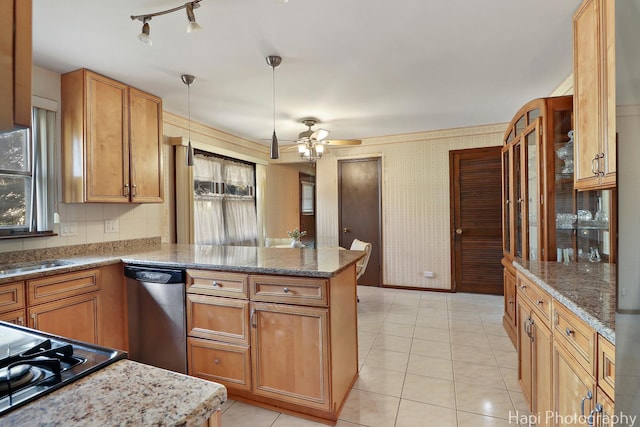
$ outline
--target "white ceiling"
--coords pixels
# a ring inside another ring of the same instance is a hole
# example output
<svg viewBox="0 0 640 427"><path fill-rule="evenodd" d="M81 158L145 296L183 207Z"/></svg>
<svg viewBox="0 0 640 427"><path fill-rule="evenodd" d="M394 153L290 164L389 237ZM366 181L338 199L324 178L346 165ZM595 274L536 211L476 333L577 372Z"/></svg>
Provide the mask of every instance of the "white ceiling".
<svg viewBox="0 0 640 427"><path fill-rule="evenodd" d="M187 16L184 10L150 20L152 47L136 40L142 24L128 17L180 6L184 0L120 0L98 1L76 0L34 0L34 64L60 73L84 67L163 97L164 110L187 117L187 89L179 77L185 73L196 75L197 81L191 88L191 120L255 141L270 138L273 127L272 70L266 63L265 56L277 53L284 61L276 70L276 128L279 140L294 139L305 127L298 120L311 115L320 119L322 127L332 131L330 138L361 138L505 122L529 99L546 96L572 72L571 16L582 0L289 0L203 0L195 14L202 31L186 34Z"/></svg>

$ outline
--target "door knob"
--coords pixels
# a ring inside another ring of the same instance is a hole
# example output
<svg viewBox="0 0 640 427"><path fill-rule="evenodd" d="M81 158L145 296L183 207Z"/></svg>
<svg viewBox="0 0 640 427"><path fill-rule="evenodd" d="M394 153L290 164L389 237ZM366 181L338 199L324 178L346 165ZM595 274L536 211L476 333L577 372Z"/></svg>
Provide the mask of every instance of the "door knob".
<svg viewBox="0 0 640 427"><path fill-rule="evenodd" d="M461 228L457 228L455 231L455 233L459 235L463 233L463 230Z"/></svg>
<svg viewBox="0 0 640 427"><path fill-rule="evenodd" d="M345 233L351 232L350 231L350 229L345 227L343 229L344 234Z"/></svg>

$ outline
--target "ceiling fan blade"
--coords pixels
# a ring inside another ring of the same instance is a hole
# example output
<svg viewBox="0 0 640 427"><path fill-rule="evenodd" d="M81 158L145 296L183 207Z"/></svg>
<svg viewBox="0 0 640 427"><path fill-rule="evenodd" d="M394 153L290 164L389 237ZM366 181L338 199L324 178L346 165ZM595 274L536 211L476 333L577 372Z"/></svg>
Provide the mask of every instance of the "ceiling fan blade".
<svg viewBox="0 0 640 427"><path fill-rule="evenodd" d="M342 145L360 145L362 141L358 139L333 139L329 140L325 140L324 142L328 145L335 145L333 146Z"/></svg>
<svg viewBox="0 0 640 427"><path fill-rule="evenodd" d="M320 141L327 137L329 135L330 131L321 128L316 130L311 134L310 138L316 140L316 141Z"/></svg>

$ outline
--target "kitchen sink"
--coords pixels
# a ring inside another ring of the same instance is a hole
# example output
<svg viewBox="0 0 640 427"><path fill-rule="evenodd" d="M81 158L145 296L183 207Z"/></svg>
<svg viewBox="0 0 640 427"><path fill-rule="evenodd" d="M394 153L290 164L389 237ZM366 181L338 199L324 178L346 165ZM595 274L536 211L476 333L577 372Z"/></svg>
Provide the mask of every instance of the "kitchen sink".
<svg viewBox="0 0 640 427"><path fill-rule="evenodd" d="M68 266L74 264L73 262L60 260L48 260L44 261L38 261L27 263L12 264L4 265L0 265L0 276L5 275L11 275L31 272L50 269L58 267Z"/></svg>

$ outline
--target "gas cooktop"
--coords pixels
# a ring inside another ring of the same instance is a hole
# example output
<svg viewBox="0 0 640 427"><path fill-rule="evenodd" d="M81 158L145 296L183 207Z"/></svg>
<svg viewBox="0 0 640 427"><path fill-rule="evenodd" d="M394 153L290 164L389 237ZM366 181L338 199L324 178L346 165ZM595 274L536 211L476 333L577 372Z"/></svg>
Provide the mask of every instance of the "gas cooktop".
<svg viewBox="0 0 640 427"><path fill-rule="evenodd" d="M104 367L116 361L128 357L125 352L69 339L35 330L0 321L0 415L8 412Z"/></svg>

